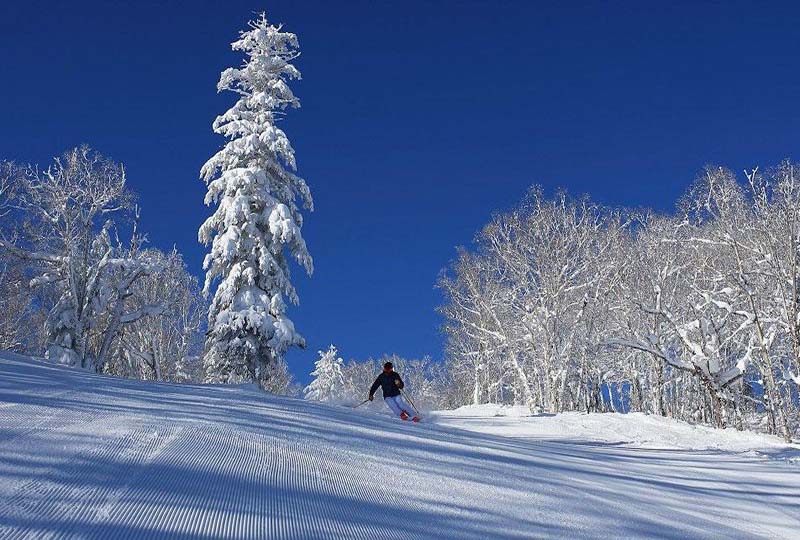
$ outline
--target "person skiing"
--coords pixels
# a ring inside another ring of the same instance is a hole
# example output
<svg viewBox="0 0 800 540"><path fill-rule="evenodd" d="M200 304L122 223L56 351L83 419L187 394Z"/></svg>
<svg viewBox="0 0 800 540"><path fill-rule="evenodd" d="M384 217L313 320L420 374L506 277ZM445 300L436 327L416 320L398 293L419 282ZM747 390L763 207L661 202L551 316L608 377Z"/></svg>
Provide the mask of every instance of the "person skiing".
<svg viewBox="0 0 800 540"><path fill-rule="evenodd" d="M382 389L384 400L388 407L403 420L408 420L410 416L413 422L419 422L420 418L412 413L413 409L407 405L401 396L401 389L405 386L399 374L393 370L393 364L390 362L386 362L383 367L383 371L378 376L372 385L369 392L368 400L373 401L375 393L379 387Z"/></svg>

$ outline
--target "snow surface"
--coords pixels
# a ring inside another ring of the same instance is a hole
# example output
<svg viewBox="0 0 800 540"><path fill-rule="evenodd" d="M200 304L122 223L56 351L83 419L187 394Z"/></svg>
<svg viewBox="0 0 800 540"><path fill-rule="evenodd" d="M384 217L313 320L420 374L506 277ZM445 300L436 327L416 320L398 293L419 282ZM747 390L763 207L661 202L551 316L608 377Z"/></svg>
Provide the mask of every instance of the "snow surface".
<svg viewBox="0 0 800 540"><path fill-rule="evenodd" d="M797 538L800 527L800 466L794 461L799 449L768 437L732 432L719 433L643 416L573 415L522 418L517 411L496 407L466 408L432 415L430 423L414 425L370 412L265 395L251 386L188 386L107 378L0 352L0 539L74 538L87 539L400 539L660 539L711 538L720 539Z"/></svg>
<svg viewBox="0 0 800 540"><path fill-rule="evenodd" d="M787 445L780 437L745 431L738 431L732 428L722 430L700 425L693 425L667 418L640 413L618 414L588 414L571 412L555 415L549 414L531 415L528 409L522 406L493 405L465 406L453 411L441 411L433 413L438 424L484 433L514 437L581 440L628 445L645 448L683 449L694 450L717 450L729 452L747 452L800 463L800 445Z"/></svg>

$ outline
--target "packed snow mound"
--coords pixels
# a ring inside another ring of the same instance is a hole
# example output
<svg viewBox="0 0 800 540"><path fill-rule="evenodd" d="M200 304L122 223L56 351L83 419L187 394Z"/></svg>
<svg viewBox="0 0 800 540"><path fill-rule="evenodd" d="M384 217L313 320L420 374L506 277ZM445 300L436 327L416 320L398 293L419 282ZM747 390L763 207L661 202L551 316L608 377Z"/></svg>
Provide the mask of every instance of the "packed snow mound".
<svg viewBox="0 0 800 540"><path fill-rule="evenodd" d="M407 424L383 414L267 395L250 386L187 386L107 378L0 352L0 537L4 540L65 539L95 540L328 539L366 540L644 539L794 539L800 526L800 467L795 463L724 451L651 448L593 440L576 435L539 437L510 430L514 423L527 430L529 419L440 414L437 423Z"/></svg>
<svg viewBox="0 0 800 540"><path fill-rule="evenodd" d="M668 418L640 413L618 414L590 414L571 412L556 414L531 414L527 407L492 404L464 406L452 411L442 411L435 413L438 423L503 436L559 440L583 440L612 443L621 443L648 448L663 448L697 450L719 450L731 452L752 452L800 462L800 445L787 445L780 437L729 428L723 430L701 425L694 425ZM486 418L494 418L493 422L486 422Z"/></svg>

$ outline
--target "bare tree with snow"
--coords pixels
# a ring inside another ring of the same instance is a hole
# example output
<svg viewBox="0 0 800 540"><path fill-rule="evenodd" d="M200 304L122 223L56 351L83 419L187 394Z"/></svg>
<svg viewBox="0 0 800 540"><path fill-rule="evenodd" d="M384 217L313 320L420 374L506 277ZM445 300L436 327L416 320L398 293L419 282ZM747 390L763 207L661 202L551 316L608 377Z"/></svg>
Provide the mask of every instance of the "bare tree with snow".
<svg viewBox="0 0 800 540"><path fill-rule="evenodd" d="M199 355L202 342L199 338L207 309L196 278L188 272L182 257L175 249L167 253L151 248L141 251L140 256L148 258L159 267L158 271L141 277L132 284L125 299L129 306L129 312L138 313L146 306L160 306L159 316L151 316L122 321L110 313L109 320L127 323L113 335L107 347L112 354L108 355L108 372L134 378L183 382L200 382Z"/></svg>
<svg viewBox="0 0 800 540"><path fill-rule="evenodd" d="M463 250L440 280L445 302L440 311L444 315L448 366L461 376L445 389L458 403L509 402L528 405L532 410L642 411L721 426L759 426L790 440L800 424L799 362L800 321L800 190L793 164L786 162L767 172L747 171L743 182L727 169L710 166L700 175L673 215L610 210L585 199L573 199L561 193L549 199L536 189L516 210L496 215L477 237L473 249Z"/></svg>
<svg viewBox="0 0 800 540"><path fill-rule="evenodd" d="M147 257L133 258L120 251L114 240L115 232L114 216L122 214L131 207L132 196L126 187L125 169L121 166L85 146L68 151L44 171L30 166L25 175L25 197L23 210L30 225L24 238L0 239L0 247L18 259L26 262L35 275L31 282L31 286L48 286L57 289L57 299L49 314L47 323L49 335L46 356L53 361L102 371L110 343L121 325L158 312L159 306L140 306L136 311L127 311L124 300L134 282L142 276L156 271L157 267ZM101 345L92 342L102 332Z"/></svg>
<svg viewBox="0 0 800 540"><path fill-rule="evenodd" d="M32 333L32 328L26 328L25 322L33 301L32 292L27 285L25 266L6 249L1 249L0 254L0 311L3 315L0 319L0 350L20 350L26 337ZM0 164L0 241L4 240L8 243L14 243L21 231L19 209L23 201L23 172L16 164L3 160Z"/></svg>

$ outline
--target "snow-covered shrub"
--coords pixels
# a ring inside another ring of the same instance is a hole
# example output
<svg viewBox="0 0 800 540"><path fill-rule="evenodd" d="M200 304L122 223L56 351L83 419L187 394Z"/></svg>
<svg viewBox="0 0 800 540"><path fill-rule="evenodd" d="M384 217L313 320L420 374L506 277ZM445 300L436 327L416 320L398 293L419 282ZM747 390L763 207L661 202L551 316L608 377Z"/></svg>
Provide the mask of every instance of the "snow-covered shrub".
<svg viewBox="0 0 800 540"><path fill-rule="evenodd" d="M344 390L343 361L338 355L338 350L334 345L330 345L327 351L318 351L319 358L315 363L315 368L311 374L314 377L312 381L304 390L304 395L306 399L317 401L338 401L344 397Z"/></svg>

